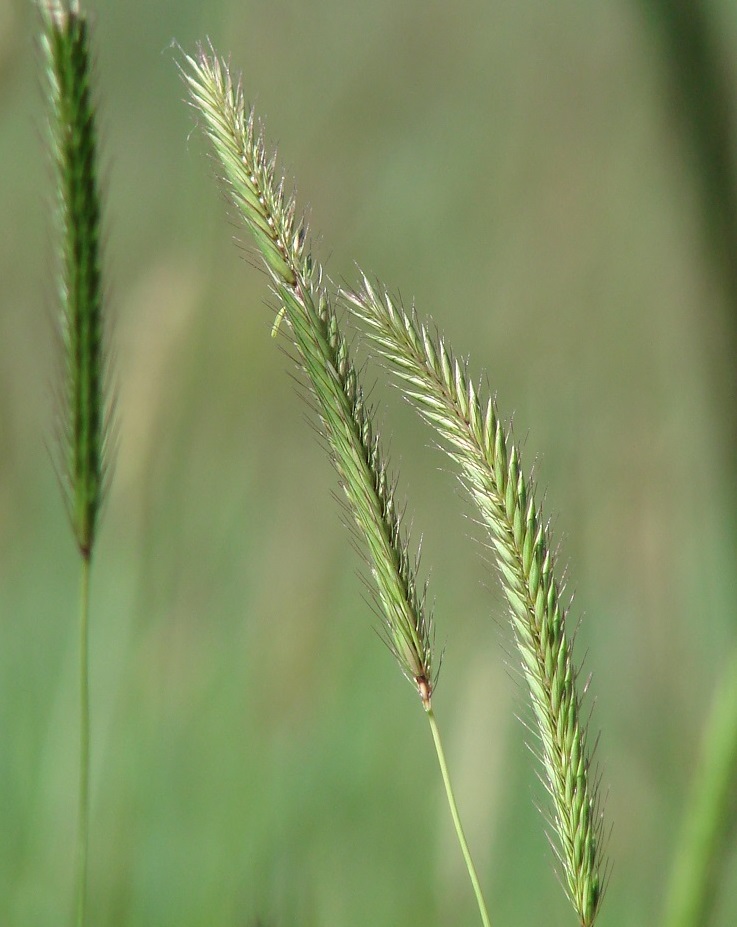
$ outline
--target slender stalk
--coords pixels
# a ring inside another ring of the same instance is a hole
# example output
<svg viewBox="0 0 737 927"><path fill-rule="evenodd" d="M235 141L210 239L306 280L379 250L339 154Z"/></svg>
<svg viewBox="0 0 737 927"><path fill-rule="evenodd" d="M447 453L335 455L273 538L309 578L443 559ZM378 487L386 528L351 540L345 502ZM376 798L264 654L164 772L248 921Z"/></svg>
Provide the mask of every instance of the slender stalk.
<svg viewBox="0 0 737 927"><path fill-rule="evenodd" d="M723 679L715 694L709 720L705 731L699 766L695 776L692 793L677 843L677 853L672 869L669 890L666 898L665 927L703 927L709 922L717 895L716 887L717 877L726 849L726 841L734 821L734 787L737 767L737 652L726 667Z"/></svg>
<svg viewBox="0 0 737 927"><path fill-rule="evenodd" d="M97 148L96 115L92 97L92 76L88 21L77 0L44 0L40 6L43 23L42 39L48 80L50 144L57 193L59 328L64 370L57 424L57 469L81 561L79 640L80 753L77 864L77 926L84 927L87 921L87 884L89 829L90 732L89 656L89 590L91 559L106 482L111 407L105 396L107 362L103 346L103 292L101 262L101 204L97 180Z"/></svg>
<svg viewBox="0 0 737 927"><path fill-rule="evenodd" d="M89 823L90 735L89 662L89 604L90 560L89 556L83 556L81 564L79 646L79 671L80 721L79 742L80 746L79 769L78 847L77 856L77 926L83 927L86 922L87 875L88 865Z"/></svg>
<svg viewBox="0 0 737 927"><path fill-rule="evenodd" d="M431 707L428 707L426 712L432 734L445 789L447 799L457 837L476 898L482 922L485 927L490 927L491 923L477 873L464 832L453 790L440 735L434 713Z"/></svg>

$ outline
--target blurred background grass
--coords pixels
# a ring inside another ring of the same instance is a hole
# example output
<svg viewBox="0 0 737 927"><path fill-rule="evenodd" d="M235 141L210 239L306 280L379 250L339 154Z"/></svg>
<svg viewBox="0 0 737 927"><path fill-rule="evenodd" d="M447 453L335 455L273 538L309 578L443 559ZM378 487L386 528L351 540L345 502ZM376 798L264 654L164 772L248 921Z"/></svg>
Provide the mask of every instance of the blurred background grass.
<svg viewBox="0 0 737 927"><path fill-rule="evenodd" d="M539 478L576 594L577 652L591 674L614 869L600 927L656 923L707 705L735 637L735 297L728 277L735 253L713 210L685 91L696 66L678 54L665 3L420 2L416 0L190 2L96 1L93 8L108 194L108 251L119 382L120 452L92 577L93 795L91 922L175 927L265 924L330 927L476 923L477 915L443 801L429 734L416 697L376 638L352 551L331 495L336 482L294 393L289 362L270 341L265 279L239 255L176 72L173 39L189 52L206 34L238 69L310 211L317 251L334 278L355 280L354 259L431 315L478 372L484 369ZM77 760L76 659L77 557L44 443L51 421L49 173L41 145L44 120L32 8L19 0L0 0L0 904L0 923L13 927L59 925L71 910ZM427 433L370 368L391 449L431 574L444 667L435 702L467 827L496 924L572 924L534 804L544 799L516 715L525 711L500 600L464 503ZM737 7L717 1L704 5L727 123L735 108ZM728 858L715 924L732 925L737 898L737 857Z"/></svg>

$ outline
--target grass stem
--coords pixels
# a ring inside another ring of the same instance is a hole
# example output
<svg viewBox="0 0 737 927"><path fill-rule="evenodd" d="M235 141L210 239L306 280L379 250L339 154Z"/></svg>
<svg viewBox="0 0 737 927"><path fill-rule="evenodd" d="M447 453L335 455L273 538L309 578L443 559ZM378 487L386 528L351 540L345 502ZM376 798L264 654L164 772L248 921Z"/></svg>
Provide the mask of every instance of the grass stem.
<svg viewBox="0 0 737 927"><path fill-rule="evenodd" d="M429 706L426 711L432 734L451 815L458 840L475 895L484 927L492 927L477 873L464 832L452 786L440 735L433 709Z"/></svg>
<svg viewBox="0 0 737 927"><path fill-rule="evenodd" d="M90 762L90 710L89 687L89 606L90 562L89 556L83 556L81 570L79 640L79 668L80 722L79 743L80 747L79 766L78 850L77 855L77 927L84 927L86 920L87 875L89 834L89 784Z"/></svg>
<svg viewBox="0 0 737 927"><path fill-rule="evenodd" d="M108 370L104 344L102 263L101 258L101 203L97 174L97 139L88 19L77 0L43 0L41 7L43 26L41 38L45 54L49 103L49 141L57 193L57 247L60 343L64 377L59 389L60 407L57 414L57 469L81 561L79 632L79 802L78 814L76 927L86 925L89 816L90 740L89 645L89 594L91 555L96 536L100 507L108 478L109 430L112 409L104 391Z"/></svg>
<svg viewBox="0 0 737 927"><path fill-rule="evenodd" d="M726 850L726 840L734 824L734 785L737 772L737 651L725 669L723 680L717 689L705 732L701 755L692 793L677 844L677 854L672 868L664 921L665 927L701 927L709 922L717 896L717 875Z"/></svg>

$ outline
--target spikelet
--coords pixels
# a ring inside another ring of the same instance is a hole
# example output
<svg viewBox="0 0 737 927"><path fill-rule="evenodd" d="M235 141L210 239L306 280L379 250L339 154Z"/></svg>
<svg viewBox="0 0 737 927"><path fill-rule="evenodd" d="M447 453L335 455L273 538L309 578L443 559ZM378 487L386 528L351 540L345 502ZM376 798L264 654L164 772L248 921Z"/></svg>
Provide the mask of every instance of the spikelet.
<svg viewBox="0 0 737 927"><path fill-rule="evenodd" d="M203 130L212 145L229 198L251 234L269 272L278 304L274 331L284 318L315 398L320 421L360 536L364 539L384 624L384 637L403 673L415 685L425 707L429 708L434 681L432 617L425 608L425 590L417 586L416 565L409 550L395 502L395 486L388 473L372 423L372 412L367 406L320 267L307 250L307 231L303 218L298 215L294 197L287 194L283 178L278 174L275 157L268 154L262 131L245 105L241 85L234 83L227 66L213 54L201 50L196 57L186 57L181 71L193 106L201 116Z"/></svg>
<svg viewBox="0 0 737 927"><path fill-rule="evenodd" d="M343 294L352 310L369 327L373 343L392 364L405 389L427 421L437 430L449 455L458 465L463 483L478 508L494 551L540 739L538 752L543 768L543 779L553 804L552 822L558 839L553 844L562 866L564 886L583 927L592 927L599 909L605 880L602 856L602 819L597 783L591 769L570 643L566 635L566 614L555 575L553 551L546 526L535 501L533 484L523 476L519 451L499 420L493 399L481 400L464 364L456 358L442 339L434 336L418 320L415 312L408 313L384 291L377 293L364 276L360 292Z"/></svg>
<svg viewBox="0 0 737 927"><path fill-rule="evenodd" d="M103 293L100 252L101 212L97 180L97 144L94 107L91 98L88 20L75 3L68 8L59 3L49 3L42 7L42 41L49 83L51 151L57 187L60 325L65 360L59 423L57 467L79 551L86 560L91 555L104 488L111 405L105 401L106 364L103 341Z"/></svg>

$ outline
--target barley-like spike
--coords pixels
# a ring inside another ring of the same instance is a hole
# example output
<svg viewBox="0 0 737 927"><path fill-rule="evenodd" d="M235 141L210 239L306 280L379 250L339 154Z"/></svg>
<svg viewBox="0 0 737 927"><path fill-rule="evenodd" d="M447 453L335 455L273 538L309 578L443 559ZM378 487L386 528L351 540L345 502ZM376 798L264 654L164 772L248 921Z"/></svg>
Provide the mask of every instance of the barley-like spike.
<svg viewBox="0 0 737 927"><path fill-rule="evenodd" d="M77 0L41 0L40 11L42 24L41 41L48 81L50 148L57 195L59 328L64 370L57 389L56 438L56 467L81 561L79 641L79 788L77 854L77 925L86 927L86 910L89 828L90 725L89 668L89 593L91 562L101 505L111 474L106 462L112 457L114 435L110 427L115 400L105 398L110 374L104 350L103 289L101 267L101 208L97 177L97 140L93 100L88 21Z"/></svg>
<svg viewBox="0 0 737 927"><path fill-rule="evenodd" d="M69 7L50 2L42 7L42 42L49 84L51 150L57 187L60 258L59 265L60 331L65 356L64 385L59 391L62 400L59 418L57 466L78 548L86 560L91 554L104 489L109 425L113 405L104 399L107 373L103 344L103 293L100 252L101 212L97 178L97 142L94 110L90 87L91 69L87 18L74 3Z"/></svg>
<svg viewBox="0 0 737 927"><path fill-rule="evenodd" d="M572 645L565 633L565 612L553 568L553 554L546 525L535 503L533 485L524 479L517 445L503 429L491 399L483 405L468 379L466 365L457 360L441 337L433 336L425 325L420 324L414 311L407 312L384 291L378 294L364 277L359 292L342 294L353 312L367 325L378 348L393 365L424 416L439 432L451 457L459 464L461 480L479 509L490 537L510 611L511 622L530 696L540 742L540 754L546 787L551 797L558 856L562 864L562 883L583 927L593 926L601 903L605 879L601 816L596 777L592 775L572 657Z"/></svg>
<svg viewBox="0 0 737 927"><path fill-rule="evenodd" d="M297 214L294 197L287 194L274 155L268 155L262 131L245 105L240 83L234 84L227 66L213 54L202 50L194 57L186 57L181 71L192 103L201 116L202 127L215 152L226 187L242 221L249 227L271 276L278 305L274 334L283 320L287 321L304 372L315 396L321 424L354 519L370 555L370 568L375 584L375 594L383 616L383 636L405 676L412 682L428 710L434 681L432 616L424 611L424 590L420 593L394 497L394 482L388 473L372 423L372 412L367 406L318 263L306 252L306 220Z"/></svg>

